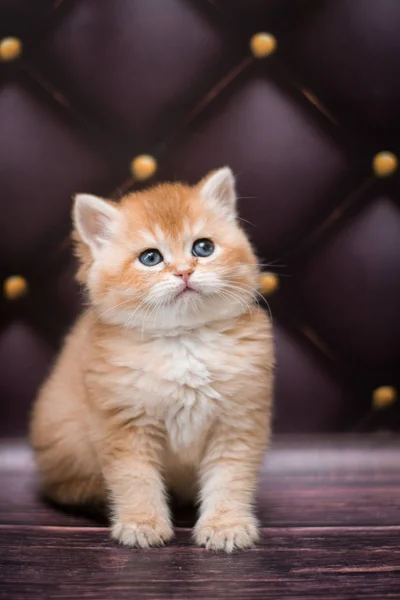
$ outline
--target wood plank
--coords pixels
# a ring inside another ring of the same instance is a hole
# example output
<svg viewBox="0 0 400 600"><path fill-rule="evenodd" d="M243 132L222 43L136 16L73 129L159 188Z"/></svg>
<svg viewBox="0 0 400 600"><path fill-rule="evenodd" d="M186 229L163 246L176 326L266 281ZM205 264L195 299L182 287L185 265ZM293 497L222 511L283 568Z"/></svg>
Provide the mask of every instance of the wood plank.
<svg viewBox="0 0 400 600"><path fill-rule="evenodd" d="M261 524L269 527L369 525L377 526L400 525L400 444L391 438L351 438L338 436L334 439L316 438L278 441L267 456L263 468L257 498L257 508ZM38 495L32 455L26 445L21 443L7 444L3 443L0 448L0 523L76 526L106 525L107 521L104 515L65 512L48 505ZM180 526L191 526L195 520L195 511L182 509L174 512L176 524Z"/></svg>
<svg viewBox="0 0 400 600"><path fill-rule="evenodd" d="M374 481L347 483L339 479L327 481L324 477L318 480L303 480L299 477L295 478L271 476L261 480L257 496L257 512L261 524L266 527L298 526L387 525L400 525L400 484L396 482L382 484ZM0 487L0 524L36 524L41 525L80 526L107 525L106 515L92 511L65 511L49 504L38 496L34 473L19 472L0 476L2 483ZM195 509L174 508L174 522L180 526L192 526L196 518Z"/></svg>
<svg viewBox="0 0 400 600"><path fill-rule="evenodd" d="M180 529L173 543L162 549L140 550L122 548L110 541L107 531L101 528L68 528L25 526L0 526L0 541L2 552L0 567L0 597L15 600L26 596L33 600L48 598L71 600L77 597L120 600L135 598L228 598L239 599L250 597L255 599L320 598L343 600L398 598L400 578L400 527L284 528L263 529L261 544L255 549L230 555L216 554L191 546L190 530Z"/></svg>

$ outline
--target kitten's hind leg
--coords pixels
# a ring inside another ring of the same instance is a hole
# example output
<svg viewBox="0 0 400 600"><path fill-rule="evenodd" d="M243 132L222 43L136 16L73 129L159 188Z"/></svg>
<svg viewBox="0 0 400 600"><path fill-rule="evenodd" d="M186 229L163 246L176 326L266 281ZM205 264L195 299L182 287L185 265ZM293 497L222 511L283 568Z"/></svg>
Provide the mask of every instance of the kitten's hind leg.
<svg viewBox="0 0 400 600"><path fill-rule="evenodd" d="M87 423L90 422L85 404L69 397L54 399L54 389L44 389L34 407L31 424L31 441L40 478L43 494L57 504L70 505L102 503L106 500L106 491L95 451L90 439Z"/></svg>
<svg viewBox="0 0 400 600"><path fill-rule="evenodd" d="M47 445L34 444L35 458L40 477L42 492L49 499L58 504L65 505L100 504L106 501L106 491L102 477L91 448L81 440L79 444L73 443L67 438L60 437L60 431L57 437L54 436L52 440L47 439Z"/></svg>
<svg viewBox="0 0 400 600"><path fill-rule="evenodd" d="M42 491L47 498L58 504L70 506L84 504L100 504L106 501L106 492L103 480L92 450L85 443L73 444L67 438L63 438L59 435L44 445L34 444L35 458L39 473Z"/></svg>
<svg viewBox="0 0 400 600"><path fill-rule="evenodd" d="M102 479L96 475L80 477L76 476L68 479L58 481L42 479L42 490L45 497L57 504L66 506L87 505L103 505L106 500L106 491Z"/></svg>

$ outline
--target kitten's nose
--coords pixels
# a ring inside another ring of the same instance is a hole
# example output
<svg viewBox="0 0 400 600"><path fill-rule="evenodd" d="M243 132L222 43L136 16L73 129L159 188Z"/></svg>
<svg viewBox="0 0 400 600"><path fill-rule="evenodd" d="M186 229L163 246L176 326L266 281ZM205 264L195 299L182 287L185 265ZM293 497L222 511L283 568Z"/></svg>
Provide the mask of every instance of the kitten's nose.
<svg viewBox="0 0 400 600"><path fill-rule="evenodd" d="M190 277L194 270L188 269L184 270L180 270L174 273L175 275L176 276L182 278L183 282L184 280L185 285L187 285Z"/></svg>

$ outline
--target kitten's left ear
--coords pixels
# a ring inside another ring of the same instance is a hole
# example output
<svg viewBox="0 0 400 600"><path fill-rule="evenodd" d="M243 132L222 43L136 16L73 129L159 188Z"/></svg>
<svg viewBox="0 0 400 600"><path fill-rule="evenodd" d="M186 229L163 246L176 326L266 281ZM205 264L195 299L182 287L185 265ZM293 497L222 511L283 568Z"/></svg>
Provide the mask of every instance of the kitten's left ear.
<svg viewBox="0 0 400 600"><path fill-rule="evenodd" d="M201 196L213 202L214 204L225 212L228 217L235 218L236 214L236 199L235 179L230 167L225 167L212 172L199 183Z"/></svg>

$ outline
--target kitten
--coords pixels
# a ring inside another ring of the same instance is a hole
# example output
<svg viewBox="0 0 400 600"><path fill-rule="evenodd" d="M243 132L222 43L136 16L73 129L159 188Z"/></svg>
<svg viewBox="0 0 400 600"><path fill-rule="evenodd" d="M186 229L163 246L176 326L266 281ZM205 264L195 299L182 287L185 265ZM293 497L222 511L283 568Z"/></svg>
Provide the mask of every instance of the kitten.
<svg viewBox="0 0 400 600"><path fill-rule="evenodd" d="M44 491L55 502L67 504L109 501L112 511L111 536L126 546L148 547L165 543L173 536L167 489L185 501L199 500L199 517L194 533L196 543L211 549L229 551L252 546L258 536L252 504L260 465L270 433L273 356L271 327L268 318L254 300L259 272L254 253L236 217L235 181L229 167L214 171L193 188L179 184L162 184L148 190L127 195L118 204L88 195L77 195L74 210L75 233L80 264L78 280L85 285L91 303L74 326L55 365L34 406L31 427L31 438Z"/></svg>

